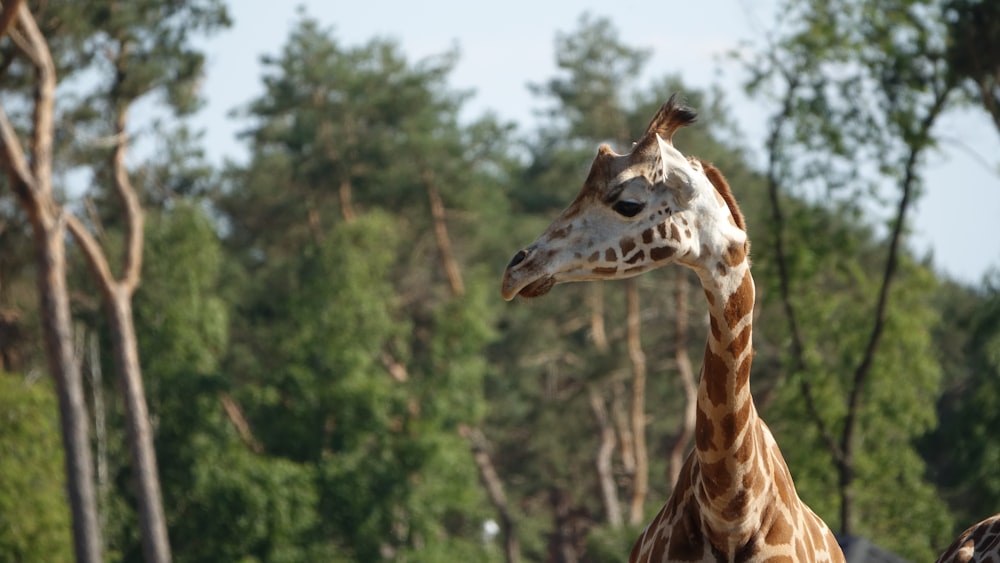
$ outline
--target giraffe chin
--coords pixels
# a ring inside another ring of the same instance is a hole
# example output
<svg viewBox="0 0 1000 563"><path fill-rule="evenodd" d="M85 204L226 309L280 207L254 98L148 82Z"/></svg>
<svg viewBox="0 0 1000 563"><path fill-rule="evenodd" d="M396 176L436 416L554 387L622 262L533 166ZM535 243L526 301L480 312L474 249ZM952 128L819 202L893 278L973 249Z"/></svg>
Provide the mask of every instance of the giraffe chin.
<svg viewBox="0 0 1000 563"><path fill-rule="evenodd" d="M556 283L556 279L552 276L546 276L529 284L520 290L518 294L522 297L529 298L539 297L549 292Z"/></svg>

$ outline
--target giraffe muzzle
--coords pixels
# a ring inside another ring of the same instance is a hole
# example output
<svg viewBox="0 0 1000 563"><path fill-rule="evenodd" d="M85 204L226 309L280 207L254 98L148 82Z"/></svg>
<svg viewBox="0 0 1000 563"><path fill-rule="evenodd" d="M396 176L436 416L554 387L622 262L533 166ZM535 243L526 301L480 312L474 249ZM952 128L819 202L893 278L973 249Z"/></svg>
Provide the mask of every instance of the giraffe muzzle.
<svg viewBox="0 0 1000 563"><path fill-rule="evenodd" d="M513 268L520 264L528 257L529 253L527 249L521 249L516 253L508 264L507 269Z"/></svg>
<svg viewBox="0 0 1000 563"><path fill-rule="evenodd" d="M518 251L512 258L504 271L501 287L501 293L504 299L509 301L518 295L527 298L541 296L548 292L556 283L555 277L549 274L537 271L537 267L533 267L533 262L529 260L535 249L533 245Z"/></svg>

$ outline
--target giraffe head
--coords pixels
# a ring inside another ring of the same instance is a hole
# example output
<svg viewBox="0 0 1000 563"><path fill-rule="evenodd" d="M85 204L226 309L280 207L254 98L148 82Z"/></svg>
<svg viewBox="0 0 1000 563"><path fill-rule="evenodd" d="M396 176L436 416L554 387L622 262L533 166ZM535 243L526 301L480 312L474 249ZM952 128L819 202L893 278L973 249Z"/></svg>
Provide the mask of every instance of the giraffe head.
<svg viewBox="0 0 1000 563"><path fill-rule="evenodd" d="M580 192L567 209L560 214L535 242L516 253L505 270L502 282L502 296L509 301L517 295L533 297L545 294L557 283L626 278L675 262L700 270L709 271L721 262L731 265L745 259L748 247L743 219L724 179L714 167L695 158L686 158L673 145L673 135L678 129L696 121L696 113L690 108L677 104L673 95L657 112L643 136L626 155L618 155L607 145L601 146Z"/></svg>

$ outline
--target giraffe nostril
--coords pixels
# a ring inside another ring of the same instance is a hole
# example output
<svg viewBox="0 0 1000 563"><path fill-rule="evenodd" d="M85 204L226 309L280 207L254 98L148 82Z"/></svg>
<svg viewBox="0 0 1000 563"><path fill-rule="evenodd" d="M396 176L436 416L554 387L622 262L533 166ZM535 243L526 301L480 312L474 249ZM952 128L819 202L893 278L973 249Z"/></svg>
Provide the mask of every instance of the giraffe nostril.
<svg viewBox="0 0 1000 563"><path fill-rule="evenodd" d="M523 249L517 252L513 257L506 268L512 268L523 262L529 254L527 250Z"/></svg>

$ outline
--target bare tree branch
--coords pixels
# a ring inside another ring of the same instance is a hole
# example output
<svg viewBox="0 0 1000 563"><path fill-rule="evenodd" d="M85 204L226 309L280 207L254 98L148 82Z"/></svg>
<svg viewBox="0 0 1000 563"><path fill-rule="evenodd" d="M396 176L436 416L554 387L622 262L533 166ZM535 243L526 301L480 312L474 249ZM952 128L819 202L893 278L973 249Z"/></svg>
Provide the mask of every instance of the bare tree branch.
<svg viewBox="0 0 1000 563"><path fill-rule="evenodd" d="M120 283L121 289L130 297L139 285L142 261L144 215L139 198L130 180L126 166L126 156L128 139L126 131L127 117L127 105L119 108L115 126L115 136L116 140L111 159L114 189L123 205L126 230L126 241Z"/></svg>
<svg viewBox="0 0 1000 563"><path fill-rule="evenodd" d="M520 559L520 548L514 520L509 510L503 486L488 452L486 438L479 429L461 425L458 432L469 444L483 484L486 489L490 501L500 518L500 527L504 542L505 559L507 563L517 563Z"/></svg>
<svg viewBox="0 0 1000 563"><path fill-rule="evenodd" d="M443 203L435 185L434 173L425 165L422 172L422 176L429 201L431 213L433 220L435 237L453 297L460 297L464 295L465 289L461 273L453 253L445 219L445 211Z"/></svg>
<svg viewBox="0 0 1000 563"><path fill-rule="evenodd" d="M612 469L612 458L616 443L616 435L614 427L609 418L604 399L596 388L590 387L589 394L591 408L598 426L600 437L600 443L595 461L601 493L602 504L605 510L605 516L608 523L614 529L620 528L623 524L622 513Z"/></svg>
<svg viewBox="0 0 1000 563"><path fill-rule="evenodd" d="M18 15L20 7L24 0L5 0L0 8L0 38L7 34L12 24Z"/></svg>
<svg viewBox="0 0 1000 563"><path fill-rule="evenodd" d="M219 395L220 401L227 416L237 431L244 444L253 452L257 454L263 453L264 449L262 445L253 434L249 424L239 407L229 394L224 392Z"/></svg>
<svg viewBox="0 0 1000 563"><path fill-rule="evenodd" d="M115 279L100 244L79 218L65 210L64 217L67 227L77 244L82 250L85 258L93 273L98 279L98 284L107 297L113 297L109 293L116 284Z"/></svg>
<svg viewBox="0 0 1000 563"><path fill-rule="evenodd" d="M671 488L676 485L683 465L690 440L693 436L696 420L697 398L697 386L687 348L688 342L688 303L689 283L686 270L678 268L675 287L675 361L684 391L685 405L680 432L674 441L670 451L668 471Z"/></svg>
<svg viewBox="0 0 1000 563"><path fill-rule="evenodd" d="M7 171L16 194L23 203L37 206L40 202L35 193L35 186L34 177L26 158L20 141L5 111L0 106L0 144L3 150L4 167Z"/></svg>
<svg viewBox="0 0 1000 563"><path fill-rule="evenodd" d="M22 144L5 113L0 107L0 163L31 223L36 254L37 278L41 317L50 372L54 380L59 403L61 429L68 494L73 526L74 553L77 563L96 563L101 561L102 541L94 483L92 454L90 450L89 425L80 366L75 353L66 277L64 225L59 207L52 198L51 170L55 77L51 55L32 15L25 5L15 3L4 8L16 9L23 34L16 43L32 62L36 76L30 152L32 160L28 161Z"/></svg>
<svg viewBox="0 0 1000 563"><path fill-rule="evenodd" d="M850 533L853 508L851 484L854 476L853 459L856 445L855 434L863 391L871 374L871 369L884 328L890 290L898 269L898 255L903 232L917 177L916 169L919 157L930 145L929 138L930 130L943 109L951 90L947 88L938 92L933 104L921 121L917 131L918 138L910 144L910 150L904 169L904 175L900 187L902 193L897 208L889 243L888 253L873 317L873 324L864 353L853 373L848 399L847 410L839 449L842 454L839 460L842 498L841 507L841 523L843 533Z"/></svg>
<svg viewBox="0 0 1000 563"><path fill-rule="evenodd" d="M633 377L631 411L631 423L634 440L636 467L632 499L630 507L629 522L633 525L641 524L644 518L644 504L648 491L648 456L646 447L645 430L646 421L645 410L646 375L647 375L646 360L641 345L641 323L638 282L634 278L626 281L627 318L627 348L633 371Z"/></svg>
<svg viewBox="0 0 1000 563"><path fill-rule="evenodd" d="M780 192L781 181L778 169L778 156L781 151L781 130L784 124L792 115L794 101L799 85L797 72L786 70L777 59L772 58L772 62L782 75L787 87L780 112L773 117L767 143L768 160L767 175L768 191L775 239L774 244L775 259L778 271L781 302L789 327L791 342L791 372L797 374L801 391L808 413L816 426L820 436L834 460L840 462L843 457L843 451L818 411L808 374L804 351L804 346L795 309L791 300L791 275L788 268L787 252L785 246L785 220L781 205ZM769 403L778 384L770 389L761 402L762 408Z"/></svg>

